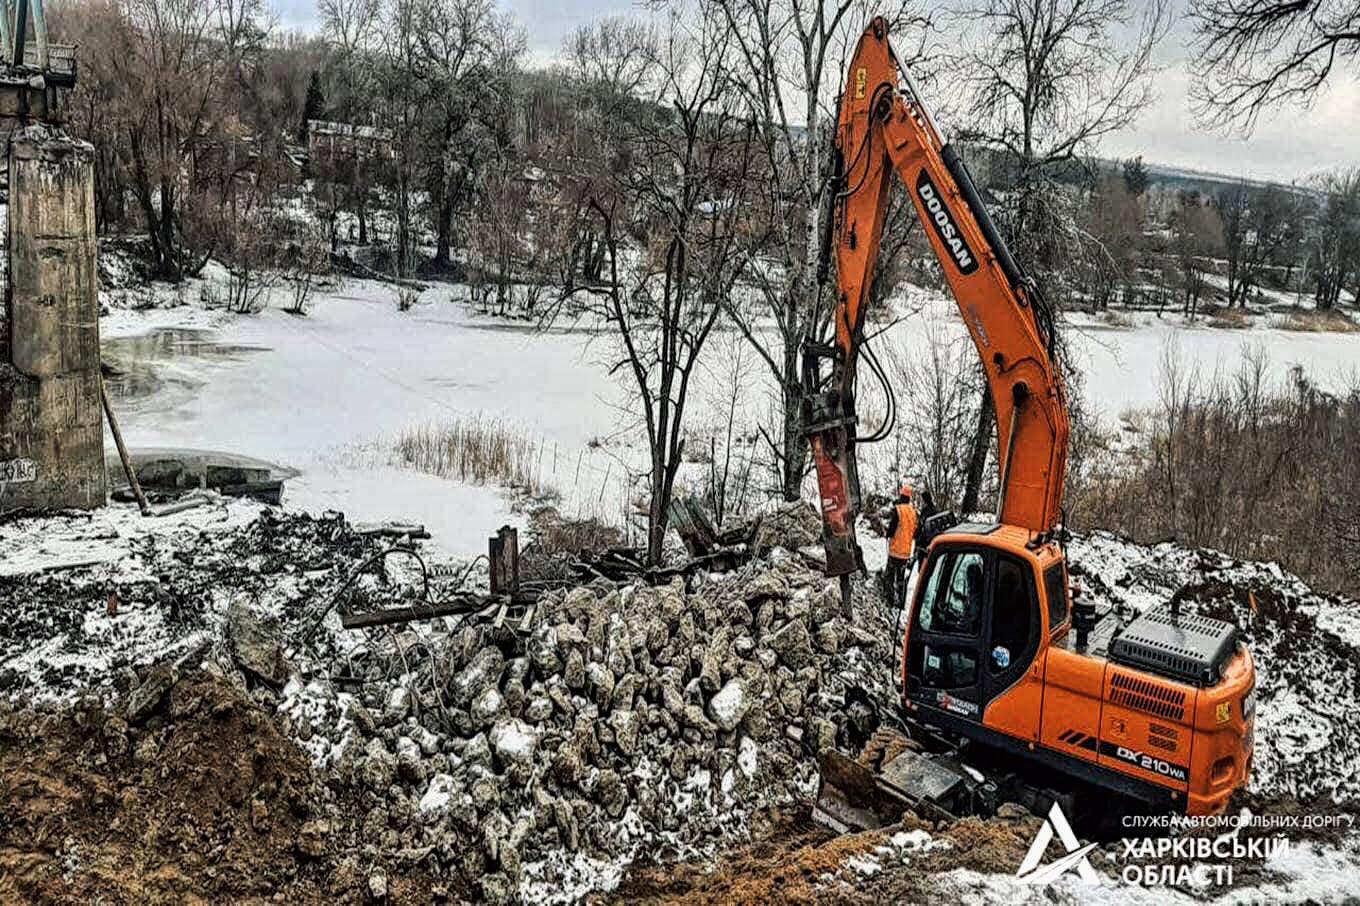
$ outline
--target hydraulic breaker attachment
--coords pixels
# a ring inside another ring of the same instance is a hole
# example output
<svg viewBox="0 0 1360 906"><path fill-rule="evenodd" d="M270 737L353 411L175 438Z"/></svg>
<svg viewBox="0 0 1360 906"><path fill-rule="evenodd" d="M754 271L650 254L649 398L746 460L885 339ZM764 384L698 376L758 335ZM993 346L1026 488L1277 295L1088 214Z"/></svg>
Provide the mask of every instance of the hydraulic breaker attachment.
<svg viewBox="0 0 1360 906"><path fill-rule="evenodd" d="M841 381L836 380L842 370L841 352L833 347L810 343L804 346L803 360L805 395L803 420L817 477L826 561L825 574L829 576L848 576L862 568L862 555L855 536L855 522L860 508L860 492L854 452L856 420L852 405L840 389ZM822 389L820 361L829 358L834 364L830 389Z"/></svg>

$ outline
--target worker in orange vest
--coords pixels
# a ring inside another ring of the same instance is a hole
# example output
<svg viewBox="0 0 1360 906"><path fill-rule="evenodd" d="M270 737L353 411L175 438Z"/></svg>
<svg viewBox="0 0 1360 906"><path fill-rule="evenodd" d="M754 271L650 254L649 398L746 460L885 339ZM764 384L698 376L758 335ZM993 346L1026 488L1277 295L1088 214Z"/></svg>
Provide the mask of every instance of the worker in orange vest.
<svg viewBox="0 0 1360 906"><path fill-rule="evenodd" d="M889 592L889 603L900 607L905 598L912 561L913 551L918 523L918 514L912 502L913 488L909 483L904 483L890 515L888 525L889 551L886 580L886 585Z"/></svg>

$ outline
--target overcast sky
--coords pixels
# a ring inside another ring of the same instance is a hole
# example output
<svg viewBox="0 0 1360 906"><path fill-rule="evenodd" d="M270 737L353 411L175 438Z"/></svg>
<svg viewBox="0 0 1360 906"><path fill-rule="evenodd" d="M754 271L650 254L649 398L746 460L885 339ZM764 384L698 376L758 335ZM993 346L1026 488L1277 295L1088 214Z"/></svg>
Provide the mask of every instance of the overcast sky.
<svg viewBox="0 0 1360 906"><path fill-rule="evenodd" d="M1360 82L1357 73L1341 73L1309 109L1283 108L1262 116L1251 138L1200 128L1189 106L1184 23L1179 23L1161 48L1160 57L1165 67L1156 78L1157 99L1133 128L1107 139L1098 152L1105 157L1125 157L1141 154L1151 162L1242 176L1295 181L1327 168L1360 165ZM551 60L572 28L599 16L626 13L635 7L629 0L501 0L524 26L533 61ZM274 0L274 6L284 26L309 31L316 29L315 0ZM947 120L940 125L950 132Z"/></svg>

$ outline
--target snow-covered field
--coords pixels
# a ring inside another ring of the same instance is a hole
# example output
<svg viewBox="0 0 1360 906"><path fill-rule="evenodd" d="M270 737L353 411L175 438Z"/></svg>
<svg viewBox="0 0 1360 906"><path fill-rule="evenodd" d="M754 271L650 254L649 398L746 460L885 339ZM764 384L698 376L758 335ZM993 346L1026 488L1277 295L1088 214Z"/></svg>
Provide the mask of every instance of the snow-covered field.
<svg viewBox="0 0 1360 906"><path fill-rule="evenodd" d="M286 505L307 510L341 509L355 520L402 519L426 523L439 550L460 556L484 552L486 538L498 525L519 519L503 492L423 475L389 465L383 445L405 429L461 418L502 422L535 443L537 480L560 491L563 510L620 524L627 518L629 474L638 475L646 458L640 422L623 382L610 374L611 338L587 329L534 330L534 326L475 315L453 299L453 288L435 284L410 312L399 312L390 286L354 279L315 300L306 318L272 308L252 317L205 312L197 305L137 312L117 308L101 322L108 360L143 377L125 386L112 381L129 445L217 449L271 460L302 472L286 486ZM1177 327L1147 319L1131 329L1113 329L1096 319L1076 316L1068 332L1093 409L1111 421L1126 409L1155 405L1163 350L1174 343L1186 363L1210 372L1234 368L1245 342L1265 343L1276 379L1300 364L1323 386L1335 385L1360 365L1360 334L1305 333L1260 327L1245 331ZM936 293L912 288L899 304L922 312L894 323L876 342L912 354L926 342L926 318L942 319L948 330L963 331L952 302ZM691 424L711 422L722 405L734 337L714 340L691 398ZM769 419L774 399L768 375L757 363L741 393L739 418L749 426ZM863 388L870 406L875 388Z"/></svg>
<svg viewBox="0 0 1360 906"><path fill-rule="evenodd" d="M116 400L130 447L189 447L244 453L298 469L303 474L286 485L286 504L304 510L339 509L356 519L406 519L427 524L442 551L459 555L480 553L497 526L516 519L503 493L388 466L380 445L403 430L456 418L500 421L541 445L541 480L556 487L578 480L577 509L587 509L607 475L620 473L605 451L590 444L616 430L615 387L593 359L587 335L535 332L528 328L471 316L449 301L447 289L431 289L415 310L399 314L389 287L357 280L315 303L312 314L302 319L273 308L253 317L212 317L193 307L142 312L116 311L102 322L107 357L119 368L142 362L161 378ZM139 335L157 339L182 326L197 332L190 337L139 344Z"/></svg>

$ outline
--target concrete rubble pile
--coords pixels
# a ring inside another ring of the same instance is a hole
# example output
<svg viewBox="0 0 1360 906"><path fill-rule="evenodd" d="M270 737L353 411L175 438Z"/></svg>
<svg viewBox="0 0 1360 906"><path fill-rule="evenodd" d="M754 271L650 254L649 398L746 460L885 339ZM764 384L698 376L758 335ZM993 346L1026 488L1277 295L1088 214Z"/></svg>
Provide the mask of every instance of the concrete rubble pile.
<svg viewBox="0 0 1360 906"><path fill-rule="evenodd" d="M342 629L336 611L410 606L423 585L409 557L378 557L388 542L358 532L336 513L318 518L226 503L222 525L188 521L178 533L123 536L81 516L0 524L0 555L34 567L0 574L8 620L0 629L0 696L12 703L71 701L88 694L121 699L129 725L153 719L177 681L197 670L216 674L248 692L308 754L323 799L302 832L308 841L351 848L357 871L373 865L471 882L488 902L571 898L614 883L631 859L693 859L741 837L761 806L803 801L815 793L817 751L850 742L838 737L861 706L846 704L852 689L887 709L896 698L893 617L869 583L859 584L854 623L845 620L836 584L816 571L818 519L809 507L792 506L767 515L753 533L757 558L739 569L659 586L601 581L543 595L523 632L484 618L439 618L356 631ZM1095 601L1122 620L1179 592L1188 610L1236 620L1254 648L1259 672L1254 794L1261 806L1280 797L1346 799L1360 794L1350 765L1360 744L1360 692L1354 671L1360 627L1354 602L1317 594L1273 565L1241 563L1204 551L1139 547L1101 532L1072 542L1073 571ZM444 600L462 572L435 569L430 597ZM98 563L50 563L65 548L104 552ZM1311 703L1326 701L1334 710L1324 718Z"/></svg>
<svg viewBox="0 0 1360 906"><path fill-rule="evenodd" d="M815 752L835 744L849 689L866 687L878 701L892 700L889 618L876 603L865 603L861 621L846 623L836 585L814 573L799 554L777 548L736 573L702 578L689 594L679 580L665 587L594 585L553 593L540 600L531 635L522 639L479 623L424 637L408 630L390 646L363 646L350 652L349 662L365 676L396 675L392 683L369 683L358 701L296 679L285 691L280 709L294 734L331 767L333 780L368 805L365 838L415 859L433 858L481 879L483 896L503 902L532 882L558 884L580 854L596 860L625 859L640 851L689 855L741 831L751 809L815 793ZM803 523L789 538L814 541L803 516L786 512L779 518ZM395 669L393 650L403 651L408 664Z"/></svg>

